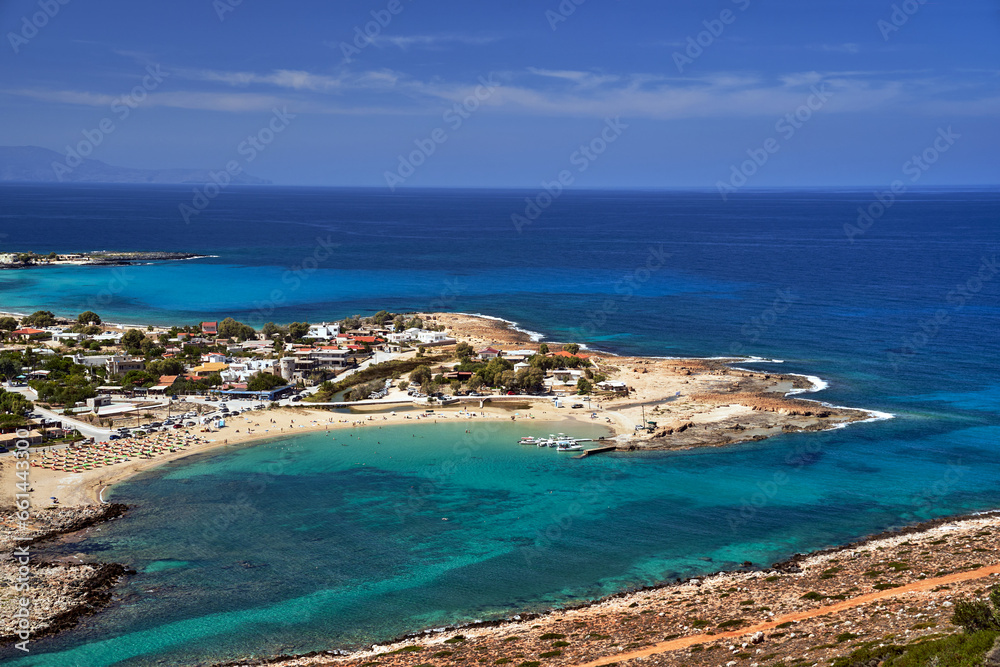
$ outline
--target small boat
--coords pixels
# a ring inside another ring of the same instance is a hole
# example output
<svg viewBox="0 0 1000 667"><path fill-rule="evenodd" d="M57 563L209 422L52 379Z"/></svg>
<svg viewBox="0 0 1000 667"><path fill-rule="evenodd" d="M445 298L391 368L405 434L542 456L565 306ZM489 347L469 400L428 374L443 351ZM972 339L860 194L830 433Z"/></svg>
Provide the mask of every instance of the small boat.
<svg viewBox="0 0 1000 667"><path fill-rule="evenodd" d="M518 444L523 445L538 445L539 439L532 436L525 436L519 440Z"/></svg>
<svg viewBox="0 0 1000 667"><path fill-rule="evenodd" d="M557 451L581 451L584 447L571 438L561 438L557 441L557 445L556 447Z"/></svg>
<svg viewBox="0 0 1000 667"><path fill-rule="evenodd" d="M537 444L536 442L537 447L546 447L553 446L554 441L547 439L538 439Z"/></svg>

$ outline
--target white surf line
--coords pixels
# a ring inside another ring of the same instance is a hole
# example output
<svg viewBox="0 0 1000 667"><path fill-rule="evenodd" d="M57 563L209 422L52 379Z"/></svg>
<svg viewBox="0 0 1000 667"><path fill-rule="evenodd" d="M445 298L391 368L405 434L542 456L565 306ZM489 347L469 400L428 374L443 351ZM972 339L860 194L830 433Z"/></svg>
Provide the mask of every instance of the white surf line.
<svg viewBox="0 0 1000 667"><path fill-rule="evenodd" d="M500 317L477 313L458 312L454 314L481 318L489 320L501 322L510 325L511 329L528 335L532 342L540 342L546 338L545 334L535 331L529 330L519 326L517 322Z"/></svg>
<svg viewBox="0 0 1000 667"><path fill-rule="evenodd" d="M109 503L103 499L103 492L108 488L107 485L103 487L102 487L99 493L99 500L101 504L111 504Z"/></svg>

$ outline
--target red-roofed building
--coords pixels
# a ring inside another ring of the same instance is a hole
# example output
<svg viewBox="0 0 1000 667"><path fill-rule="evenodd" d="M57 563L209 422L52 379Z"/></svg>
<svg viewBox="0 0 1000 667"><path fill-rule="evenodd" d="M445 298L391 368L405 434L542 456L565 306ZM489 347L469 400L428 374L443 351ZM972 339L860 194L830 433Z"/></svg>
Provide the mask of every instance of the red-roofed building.
<svg viewBox="0 0 1000 667"><path fill-rule="evenodd" d="M13 337L26 338L32 335L41 334L47 333L43 330L31 328L23 328L11 332L10 335Z"/></svg>
<svg viewBox="0 0 1000 667"><path fill-rule="evenodd" d="M569 352L564 350L560 350L560 351L552 353L548 356L558 357L573 358L577 358L585 360L590 358L590 355L586 355L581 353L573 354Z"/></svg>
<svg viewBox="0 0 1000 667"><path fill-rule="evenodd" d="M200 326L203 334L208 335L218 335L218 322L212 321L214 322L202 322Z"/></svg>
<svg viewBox="0 0 1000 667"><path fill-rule="evenodd" d="M164 393L175 383L179 376L160 376L160 377L156 386L149 388L148 392Z"/></svg>
<svg viewBox="0 0 1000 667"><path fill-rule="evenodd" d="M498 357L502 355L502 351L491 347L486 348L478 351L478 356L482 359L493 359Z"/></svg>

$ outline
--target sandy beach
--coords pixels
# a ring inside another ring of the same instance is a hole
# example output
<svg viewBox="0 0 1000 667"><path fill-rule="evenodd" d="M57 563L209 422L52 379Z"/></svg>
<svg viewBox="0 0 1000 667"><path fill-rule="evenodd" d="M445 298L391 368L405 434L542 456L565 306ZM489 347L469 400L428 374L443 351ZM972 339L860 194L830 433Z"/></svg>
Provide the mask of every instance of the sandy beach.
<svg viewBox="0 0 1000 667"><path fill-rule="evenodd" d="M304 408L280 408L249 412L228 420L227 426L207 433L195 428L178 430L180 434L191 433L209 441L174 452L170 452L151 458L139 458L97 469L80 472L64 472L31 467L30 476L33 497L47 505L49 498L56 497L61 506L89 505L101 502L102 492L112 485L141 472L174 460L215 450L245 446L270 439L323 431L394 425L417 425L447 420L483 421L488 420L510 422L513 415L510 408L472 405L466 406L435 407L433 413L424 417L424 410L416 407L396 409L395 414L379 412L350 414L334 413L327 410ZM548 401L537 401L514 420L593 422L582 415L567 415L565 410L555 410ZM13 459L5 458L0 469L0 506L11 506L15 487Z"/></svg>
<svg viewBox="0 0 1000 667"><path fill-rule="evenodd" d="M400 389L392 389L384 404L358 405L334 411L309 406L305 401L292 407L272 407L230 416L222 428L200 426L171 430L168 442L192 442L179 448L169 444L153 453L115 462L96 455L116 448L116 443L76 446L71 457L98 458L99 467L72 472L35 466L53 463L53 456L32 450L28 460L36 463L29 470L35 535L56 535L76 530L82 516L100 522L106 507L119 513L125 509L106 504L107 489L141 472L194 455L249 446L268 440L316 432L425 424L461 420L465 422L526 422L524 435L538 435L529 424L545 422L547 433L554 423L584 423L607 428L606 444L622 451L684 449L696 447L733 445L790 432L827 430L874 418L872 413L861 409L833 407L797 396L823 387L817 378L748 371L731 365L735 360L622 357L593 350L584 350L594 372L627 385L625 394L605 392L590 397L568 396L558 405L548 396L509 396L463 397L457 405L417 405ZM110 591L125 569L115 564L54 563L45 565L45 576L38 582L38 595L46 601L48 613L38 616L36 628L45 633L71 626L80 615L94 612L110 599ZM460 314L424 313L425 321L444 326L450 335L479 349L489 346L510 350L539 350L538 337L503 320ZM11 507L16 489L15 458L0 458L0 506ZM432 362L433 374L448 371L447 362ZM454 353L453 345L435 348L434 355ZM1 600L3 607L14 603L13 598ZM191 405L180 403L176 410L191 409ZM9 535L13 525L8 521L4 533ZM556 351L560 344L548 343Z"/></svg>

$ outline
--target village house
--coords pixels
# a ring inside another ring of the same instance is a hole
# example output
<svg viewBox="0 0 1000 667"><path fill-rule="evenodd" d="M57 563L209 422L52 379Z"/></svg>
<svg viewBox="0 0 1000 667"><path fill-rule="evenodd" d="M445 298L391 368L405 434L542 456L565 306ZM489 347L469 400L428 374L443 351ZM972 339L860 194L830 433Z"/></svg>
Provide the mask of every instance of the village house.
<svg viewBox="0 0 1000 667"><path fill-rule="evenodd" d="M30 336L48 333L44 330L27 327L19 329L10 332L9 336L13 338L28 339Z"/></svg>
<svg viewBox="0 0 1000 667"><path fill-rule="evenodd" d="M503 352L500 350L490 347L484 349L477 352L478 355L481 360L490 360L502 356Z"/></svg>
<svg viewBox="0 0 1000 667"><path fill-rule="evenodd" d="M628 388L626 382L618 381L605 380L596 384L596 388L601 391L604 391L623 394L628 394Z"/></svg>
<svg viewBox="0 0 1000 667"><path fill-rule="evenodd" d="M277 360L273 359L238 359L231 363L227 369L220 372L220 376L224 382L233 383L247 382L250 378L259 373L269 373L280 377L280 368Z"/></svg>
<svg viewBox="0 0 1000 667"><path fill-rule="evenodd" d="M134 358L123 356L115 355L108 358L105 364L106 372L108 377L123 375L131 371L144 370L145 366L144 360L138 358Z"/></svg>
<svg viewBox="0 0 1000 667"><path fill-rule="evenodd" d="M228 364L221 362L209 362L190 369L189 374L195 378L201 378L206 377L215 373L220 373L228 369Z"/></svg>
<svg viewBox="0 0 1000 667"><path fill-rule="evenodd" d="M319 340L330 340L336 338L341 332L339 323L325 323L310 325L309 331L306 337Z"/></svg>

